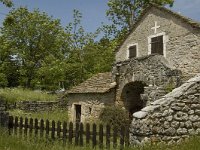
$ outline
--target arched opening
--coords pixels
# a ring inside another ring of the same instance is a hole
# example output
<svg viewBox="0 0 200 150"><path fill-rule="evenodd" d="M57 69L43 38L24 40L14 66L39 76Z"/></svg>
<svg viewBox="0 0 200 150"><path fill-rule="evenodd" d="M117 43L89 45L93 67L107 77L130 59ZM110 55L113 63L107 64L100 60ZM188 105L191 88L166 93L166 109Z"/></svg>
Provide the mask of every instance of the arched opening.
<svg viewBox="0 0 200 150"><path fill-rule="evenodd" d="M140 110L145 106L145 102L142 100L140 95L144 93L144 88L146 85L145 83L138 81L134 81L136 82L131 82L125 85L122 91L122 93L121 97L124 103L124 105L126 109L129 113L130 118L132 118L132 114L135 112L139 111Z"/></svg>

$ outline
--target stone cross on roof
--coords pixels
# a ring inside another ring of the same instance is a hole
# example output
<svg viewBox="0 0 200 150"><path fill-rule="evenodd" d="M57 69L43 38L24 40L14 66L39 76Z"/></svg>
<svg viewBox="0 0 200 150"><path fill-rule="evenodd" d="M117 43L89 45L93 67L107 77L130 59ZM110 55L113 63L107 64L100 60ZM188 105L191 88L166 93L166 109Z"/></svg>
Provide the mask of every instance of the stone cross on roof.
<svg viewBox="0 0 200 150"><path fill-rule="evenodd" d="M157 29L161 27L157 25L157 21L155 21L155 26L150 29L154 30L155 35L157 33Z"/></svg>

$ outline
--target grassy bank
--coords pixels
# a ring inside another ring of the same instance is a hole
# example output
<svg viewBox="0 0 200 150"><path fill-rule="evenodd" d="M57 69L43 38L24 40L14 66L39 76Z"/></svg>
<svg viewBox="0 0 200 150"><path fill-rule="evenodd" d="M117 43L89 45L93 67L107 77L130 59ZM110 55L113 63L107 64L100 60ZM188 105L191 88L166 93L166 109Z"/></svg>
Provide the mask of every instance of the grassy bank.
<svg viewBox="0 0 200 150"><path fill-rule="evenodd" d="M33 91L28 89L16 88L6 88L4 89L0 89L0 98L8 102L26 101L28 100L31 101L54 101L58 99L58 96L57 95L47 94L46 92L38 91Z"/></svg>
<svg viewBox="0 0 200 150"><path fill-rule="evenodd" d="M52 111L38 112L25 112L21 110L17 109L13 109L15 110L10 110L9 113L10 115L15 116L21 117L26 118L24 117L31 118L43 119L45 120L47 119L53 121L51 120L58 121L62 121L60 122L67 121L68 121L68 115L67 110L62 110L56 109Z"/></svg>

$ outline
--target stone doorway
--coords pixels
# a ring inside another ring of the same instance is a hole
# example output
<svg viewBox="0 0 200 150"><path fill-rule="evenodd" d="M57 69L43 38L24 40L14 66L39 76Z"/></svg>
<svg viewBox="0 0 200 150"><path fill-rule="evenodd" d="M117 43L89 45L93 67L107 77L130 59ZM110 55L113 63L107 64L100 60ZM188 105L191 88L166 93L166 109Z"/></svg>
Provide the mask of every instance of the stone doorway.
<svg viewBox="0 0 200 150"><path fill-rule="evenodd" d="M134 81L136 82L131 82L125 85L122 91L122 93L121 97L124 103L124 105L126 109L129 113L129 116L131 120L132 118L132 114L135 112L139 111L144 107L145 107L146 104L145 103L141 98L141 94L145 93L144 92L144 88L146 85L145 83L138 81Z"/></svg>
<svg viewBox="0 0 200 150"><path fill-rule="evenodd" d="M76 118L75 117L76 122L81 122L81 105L75 105L75 116Z"/></svg>

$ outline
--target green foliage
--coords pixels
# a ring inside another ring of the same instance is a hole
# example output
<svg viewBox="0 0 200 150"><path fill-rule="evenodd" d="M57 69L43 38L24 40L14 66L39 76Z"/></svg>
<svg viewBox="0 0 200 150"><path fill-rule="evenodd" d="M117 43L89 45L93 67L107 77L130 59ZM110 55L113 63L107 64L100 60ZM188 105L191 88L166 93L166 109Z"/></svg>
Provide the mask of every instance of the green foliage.
<svg viewBox="0 0 200 150"><path fill-rule="evenodd" d="M6 87L8 83L7 79L5 74L1 73L0 74L0 87Z"/></svg>
<svg viewBox="0 0 200 150"><path fill-rule="evenodd" d="M108 2L108 6L109 8L106 13L110 20L112 20L114 24L119 25L122 29L126 28L130 29L133 25L138 17L141 11L144 6L151 2L155 3L159 5L164 5L169 4L171 7L173 4L174 0L109 0Z"/></svg>
<svg viewBox="0 0 200 150"><path fill-rule="evenodd" d="M108 124L113 125L111 126L118 128L116 129L120 130L121 126L129 127L130 122L128 113L127 111L123 109L118 106L109 106L104 108L103 108L99 118L104 124Z"/></svg>
<svg viewBox="0 0 200 150"><path fill-rule="evenodd" d="M51 60L53 61L56 59L61 60L64 58L63 53L65 45L65 34L63 29L60 24L60 20L55 20L48 16L44 13L40 13L39 10L34 10L33 12L29 12L27 8L19 8L11 11L4 21L3 26L1 33L2 33L2 37L8 46L5 50L9 51L9 56L15 56L15 60L17 61L20 66L19 70L20 76L20 84L25 86L29 88L35 86L33 80L37 79L43 79L43 76L39 76L38 69L40 69L50 62L48 57L55 58ZM48 72L50 75L51 71Z"/></svg>
<svg viewBox="0 0 200 150"><path fill-rule="evenodd" d="M165 85L164 89L167 93L171 92L175 87L176 89L176 87L175 83L172 79L168 81Z"/></svg>
<svg viewBox="0 0 200 150"><path fill-rule="evenodd" d="M9 7L12 7L13 5L13 4L12 0L0 0L0 2L2 2L5 6Z"/></svg>
<svg viewBox="0 0 200 150"><path fill-rule="evenodd" d="M51 95L41 91L34 91L26 89L18 88L9 89L11 88L6 88L4 89L0 89L0 97L6 101L9 102L26 101L26 100L33 101L54 101L58 99L58 96L56 95Z"/></svg>

